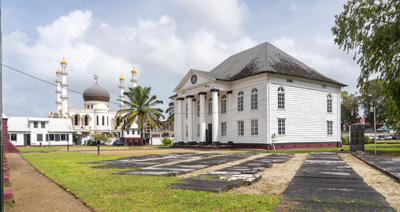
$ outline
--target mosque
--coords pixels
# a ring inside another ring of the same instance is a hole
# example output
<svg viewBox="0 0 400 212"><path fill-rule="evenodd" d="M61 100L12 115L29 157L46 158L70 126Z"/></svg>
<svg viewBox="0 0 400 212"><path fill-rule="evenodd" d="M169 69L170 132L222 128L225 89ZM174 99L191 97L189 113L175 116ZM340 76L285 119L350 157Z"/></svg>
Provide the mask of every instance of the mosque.
<svg viewBox="0 0 400 212"><path fill-rule="evenodd" d="M67 68L67 63L64 58L61 62L61 69L56 70L56 81L57 85L56 94L56 112L51 112L46 116L49 118L54 118L71 119L73 134L73 142L78 145L82 144L86 141L91 138L92 135L105 133L115 138L120 138L124 141L126 145L138 143L140 136L137 124L135 122L128 131L121 131L120 127L116 128L116 116L117 110L110 110L110 95L108 91L99 85L97 81L98 78L95 74L94 79L96 80L95 84L86 89L83 93L83 99L84 101L83 108L68 108L68 100L67 89L68 85L67 80L68 73ZM131 72L131 76L132 87L136 87L138 82L136 69L134 67ZM124 100L124 79L122 75L119 80L120 82L119 86L120 92L119 99ZM121 100L119 106L122 110L125 106Z"/></svg>

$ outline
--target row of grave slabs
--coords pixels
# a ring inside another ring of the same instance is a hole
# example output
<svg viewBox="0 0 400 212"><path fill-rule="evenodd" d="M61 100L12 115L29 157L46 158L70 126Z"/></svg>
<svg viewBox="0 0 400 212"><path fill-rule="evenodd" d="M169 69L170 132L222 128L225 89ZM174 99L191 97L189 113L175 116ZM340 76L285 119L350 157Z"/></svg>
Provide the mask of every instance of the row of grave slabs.
<svg viewBox="0 0 400 212"><path fill-rule="evenodd" d="M252 156L259 155L258 153L251 153L245 152L243 153L235 153L231 154L223 153L175 153L152 155L137 156L103 161L89 162L89 164L100 164L91 168L105 168L134 169L115 173L112 174L138 175L173 176L181 175L205 168L248 158ZM282 163L291 159L295 155L291 154L279 153L281 154L267 154L245 162L196 176L180 180L176 183L168 184L172 187L180 189L200 190L214 192L225 192L232 188L239 187L245 184L248 185L262 178L257 173L262 171L266 168L272 167L272 163Z"/></svg>
<svg viewBox="0 0 400 212"><path fill-rule="evenodd" d="M291 182L283 194L282 199L274 209L273 211L396 211L386 201L384 196L379 193L373 188L364 182L361 176L360 176L335 153L310 153L308 157L299 169Z"/></svg>

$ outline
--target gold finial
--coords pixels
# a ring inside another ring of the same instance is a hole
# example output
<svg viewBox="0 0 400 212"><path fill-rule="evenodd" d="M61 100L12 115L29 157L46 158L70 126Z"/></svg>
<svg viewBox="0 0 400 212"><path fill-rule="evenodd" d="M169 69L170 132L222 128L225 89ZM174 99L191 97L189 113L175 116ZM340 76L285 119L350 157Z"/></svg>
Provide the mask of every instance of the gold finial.
<svg viewBox="0 0 400 212"><path fill-rule="evenodd" d="M136 68L135 70L135 66L133 66L133 68L131 72L133 73L137 73Z"/></svg>
<svg viewBox="0 0 400 212"><path fill-rule="evenodd" d="M124 80L122 73L120 79L120 80Z"/></svg>
<svg viewBox="0 0 400 212"><path fill-rule="evenodd" d="M67 63L64 58L63 56L63 61L62 59L61 64L63 64L67 65Z"/></svg>
<svg viewBox="0 0 400 212"><path fill-rule="evenodd" d="M58 71L57 69L56 74L60 74L61 72L58 66Z"/></svg>

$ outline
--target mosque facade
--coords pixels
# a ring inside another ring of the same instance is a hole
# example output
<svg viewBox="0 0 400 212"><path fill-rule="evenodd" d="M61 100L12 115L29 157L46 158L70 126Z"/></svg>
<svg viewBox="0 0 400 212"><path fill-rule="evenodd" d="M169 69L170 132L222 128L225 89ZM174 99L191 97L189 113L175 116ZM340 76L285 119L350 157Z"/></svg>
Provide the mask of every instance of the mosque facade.
<svg viewBox="0 0 400 212"><path fill-rule="evenodd" d="M57 85L56 94L56 112L50 112L47 116L47 118L55 118L70 119L72 124L73 138L73 142L78 145L83 144L94 135L99 134L108 134L111 138L124 140L126 145L133 145L138 143L140 136L137 124L135 122L129 130L123 131L119 125L116 129L116 117L117 111L110 109L110 93L97 82L98 77L95 75L94 77L96 81L95 84L87 88L83 93L83 108L76 108L68 107L68 100L67 89L68 85L67 80L68 73L67 68L67 62L63 59L61 62L61 69L56 70L56 81ZM137 71L134 67L131 73L131 77L132 87L136 87L138 82L137 75ZM125 97L123 93L125 88L124 83L125 79L121 76L119 85L120 93L119 98L123 100ZM118 106L122 110L125 106L121 100Z"/></svg>

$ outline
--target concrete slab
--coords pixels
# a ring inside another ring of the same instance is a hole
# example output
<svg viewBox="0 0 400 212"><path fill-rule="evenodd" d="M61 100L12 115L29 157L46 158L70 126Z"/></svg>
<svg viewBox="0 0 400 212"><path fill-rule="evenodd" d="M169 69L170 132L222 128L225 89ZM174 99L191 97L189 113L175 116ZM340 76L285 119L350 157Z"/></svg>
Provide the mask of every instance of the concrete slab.
<svg viewBox="0 0 400 212"><path fill-rule="evenodd" d="M123 174L128 174L126 173L135 174L139 174L158 175L160 169L168 171L169 169L170 175L165 175L164 171L158 176L174 176L183 174L187 173L212 166L234 161L246 158L258 153L233 153L235 154L230 154L211 157L195 160L187 162L182 162L174 164L159 166L155 168L144 168L139 170L120 173ZM161 160L163 159L159 159L159 161ZM119 173L114 173L117 174Z"/></svg>
<svg viewBox="0 0 400 212"><path fill-rule="evenodd" d="M244 183L237 181L225 181L219 180L221 181L211 180L202 180L191 178L187 178L189 179L184 179L179 182L181 183L174 183L168 184L172 187L182 189L199 190L213 192L220 193L225 192L233 188L240 187Z"/></svg>
<svg viewBox="0 0 400 212"><path fill-rule="evenodd" d="M356 211L360 210L365 211L394 211L386 201L385 197L364 182L362 178L337 155L333 154L310 153L310 155L299 169L295 176L281 197L284 199L279 202L274 211L333 211ZM290 210L282 210L285 208Z"/></svg>
<svg viewBox="0 0 400 212"><path fill-rule="evenodd" d="M280 162L286 161L291 159L295 155L289 154L268 154L268 155L248 161L242 163L203 174L190 178L181 180L175 183L169 185L175 188L179 188L195 190L201 190L213 192L224 192L232 188L232 184L222 182L236 182L233 186L238 187L245 183L250 184L261 179L261 175L256 175L256 173L262 171L266 168L272 167L271 161L276 161ZM208 186L211 185L212 187Z"/></svg>
<svg viewBox="0 0 400 212"><path fill-rule="evenodd" d="M321 202L297 201L285 200L281 200L278 204L273 210L273 212L279 212L283 211L287 212L310 211L349 211L349 208L353 208L350 211L377 212L375 211L395 212L396 210L389 206L366 205L362 204L342 202L343 203L333 203Z"/></svg>
<svg viewBox="0 0 400 212"><path fill-rule="evenodd" d="M368 164L372 166L390 176L398 182L400 183L400 159L398 158L393 157L385 155L364 155L352 154L356 157Z"/></svg>

